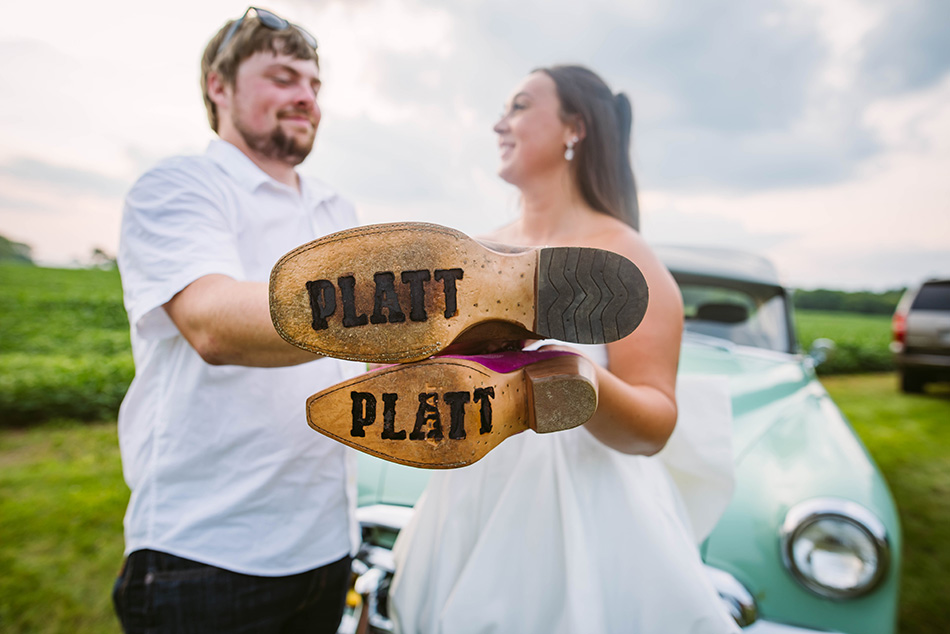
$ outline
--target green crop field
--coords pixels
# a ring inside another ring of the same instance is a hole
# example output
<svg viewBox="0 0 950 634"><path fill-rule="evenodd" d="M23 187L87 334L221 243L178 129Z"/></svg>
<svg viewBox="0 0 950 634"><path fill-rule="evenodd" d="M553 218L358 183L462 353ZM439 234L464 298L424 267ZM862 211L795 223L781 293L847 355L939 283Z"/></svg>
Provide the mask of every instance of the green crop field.
<svg viewBox="0 0 950 634"><path fill-rule="evenodd" d="M825 375L849 373L890 371L895 367L888 346L891 340L890 315L867 315L851 313L798 310L795 319L798 339L803 349L807 351L816 339L827 338L835 341L836 349L827 362L818 368L819 374Z"/></svg>
<svg viewBox="0 0 950 634"><path fill-rule="evenodd" d="M65 270L0 264L0 426L23 425L56 418L92 420L113 418L134 373L130 347L127 318L122 305L120 280L117 270Z"/></svg>
<svg viewBox="0 0 950 634"><path fill-rule="evenodd" d="M67 270L0 264L0 426L23 425L59 418L94 420L114 417L134 372L129 344L128 324L122 304L120 279L116 270ZM818 371L823 375L891 370L893 363L887 348L889 340L889 318L836 312L799 311L796 318L799 340L806 350L816 338L831 338L837 343L837 351Z"/></svg>

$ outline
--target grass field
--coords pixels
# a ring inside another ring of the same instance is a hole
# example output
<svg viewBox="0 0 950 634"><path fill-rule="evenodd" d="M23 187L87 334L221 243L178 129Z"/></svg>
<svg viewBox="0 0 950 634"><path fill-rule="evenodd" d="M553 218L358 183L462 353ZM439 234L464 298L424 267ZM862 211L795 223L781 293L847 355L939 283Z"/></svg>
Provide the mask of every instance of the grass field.
<svg viewBox="0 0 950 634"><path fill-rule="evenodd" d="M117 271L62 270L0 265L0 632L118 632L108 597L122 552L121 521L128 494L121 475L114 421L116 412L133 373L128 331ZM912 397L898 394L893 374L825 376L824 383L855 426L888 479L901 512L906 540L901 621L903 634L950 633L950 585L945 577L950 561L950 390ZM800 311L796 319L800 341L806 349L816 337L832 338L839 347L834 357L819 369L823 375L890 368L888 317Z"/></svg>
<svg viewBox="0 0 950 634"><path fill-rule="evenodd" d="M122 478L114 423L62 422L53 422L23 430L0 429L0 631L7 633L36 633L119 632L119 628L111 609L111 581L117 572L122 556L122 519L129 492Z"/></svg>
<svg viewBox="0 0 950 634"><path fill-rule="evenodd" d="M905 395L898 392L896 375L888 373L853 376L826 377L821 381L849 419L885 475L897 504L901 519L905 542L901 604L901 633L906 634L945 634L950 631L950 477L950 386L931 384L926 395Z"/></svg>
<svg viewBox="0 0 950 634"><path fill-rule="evenodd" d="M118 567L122 548L121 521L128 494L121 477L114 423L86 423L62 421L21 429L0 429L0 630L6 633L32 633L119 632L110 605L111 584ZM950 631L950 581L947 576L950 565L950 389L931 388L926 396L908 396L898 393L893 373L825 378L826 387L851 420L888 479L901 513L905 539L900 631L904 634L944 634Z"/></svg>

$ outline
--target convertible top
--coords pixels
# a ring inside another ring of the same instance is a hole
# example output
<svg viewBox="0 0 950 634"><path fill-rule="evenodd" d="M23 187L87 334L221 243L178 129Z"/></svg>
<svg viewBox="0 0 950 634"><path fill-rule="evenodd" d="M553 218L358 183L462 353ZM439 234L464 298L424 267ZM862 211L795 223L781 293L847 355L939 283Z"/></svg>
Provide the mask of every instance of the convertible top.
<svg viewBox="0 0 950 634"><path fill-rule="evenodd" d="M664 245L655 245L654 250L670 271L675 274L686 274L740 281L781 287L782 284L777 271L773 264L765 258L748 252L724 248Z"/></svg>

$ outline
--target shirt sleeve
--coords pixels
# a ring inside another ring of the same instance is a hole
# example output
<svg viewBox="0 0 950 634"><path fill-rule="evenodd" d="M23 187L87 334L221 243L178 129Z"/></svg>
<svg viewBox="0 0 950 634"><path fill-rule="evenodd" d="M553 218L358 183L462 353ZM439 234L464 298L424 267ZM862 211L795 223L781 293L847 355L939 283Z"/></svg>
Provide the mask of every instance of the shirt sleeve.
<svg viewBox="0 0 950 634"><path fill-rule="evenodd" d="M197 167L191 170L187 164L162 165L145 174L133 187L126 199L121 227L118 261L122 280L126 308L132 328L142 337L158 339L178 335L178 331L162 306L193 281L210 274L223 274L241 280L244 274L237 247L236 230L228 212L227 200L223 193L208 185Z"/></svg>

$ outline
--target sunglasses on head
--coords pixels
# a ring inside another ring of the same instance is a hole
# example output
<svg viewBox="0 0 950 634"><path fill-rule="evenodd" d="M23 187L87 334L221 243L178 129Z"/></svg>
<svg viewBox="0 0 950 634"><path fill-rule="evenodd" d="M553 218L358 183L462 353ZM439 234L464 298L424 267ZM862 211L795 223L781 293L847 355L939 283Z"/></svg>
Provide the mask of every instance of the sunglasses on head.
<svg viewBox="0 0 950 634"><path fill-rule="evenodd" d="M300 26L291 23L285 19L269 11L255 7L249 7L239 20L234 21L220 44L216 55L220 55L223 50L233 37L252 10L262 25L276 31L280 31L292 28L296 29L312 49L317 49L317 41L315 37Z"/></svg>

